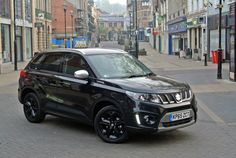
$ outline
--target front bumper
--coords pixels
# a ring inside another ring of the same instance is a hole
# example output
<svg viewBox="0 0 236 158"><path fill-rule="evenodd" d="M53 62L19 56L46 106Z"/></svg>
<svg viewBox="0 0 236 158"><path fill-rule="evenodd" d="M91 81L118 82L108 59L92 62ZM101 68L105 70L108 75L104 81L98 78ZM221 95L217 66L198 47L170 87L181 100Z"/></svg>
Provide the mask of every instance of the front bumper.
<svg viewBox="0 0 236 158"><path fill-rule="evenodd" d="M135 133L156 133L174 130L177 129L186 127L194 124L197 120L197 103L194 98L190 101L188 101L176 104L160 105L156 105L149 103L141 103L135 102L136 105L132 113L128 118L132 117L131 121L128 121L127 128L128 131ZM186 110L190 111L190 116L189 118L176 121L170 121L170 115L174 112L179 112L186 111ZM144 116L151 116L155 119L155 123L151 125L146 123L144 119L143 120ZM136 114L138 114L140 118L140 123L137 123L137 121L135 117Z"/></svg>
<svg viewBox="0 0 236 158"><path fill-rule="evenodd" d="M189 110L190 112L190 116L189 118L176 121L170 122L169 119L171 115L171 113L170 112L165 114L162 118L159 123L158 130L158 132L161 132L174 130L180 128L186 127L191 125L195 123L196 122L195 115L196 115L194 111L192 110L194 109L187 109L183 111L184 113L184 111ZM176 111L178 112L182 112L182 111Z"/></svg>

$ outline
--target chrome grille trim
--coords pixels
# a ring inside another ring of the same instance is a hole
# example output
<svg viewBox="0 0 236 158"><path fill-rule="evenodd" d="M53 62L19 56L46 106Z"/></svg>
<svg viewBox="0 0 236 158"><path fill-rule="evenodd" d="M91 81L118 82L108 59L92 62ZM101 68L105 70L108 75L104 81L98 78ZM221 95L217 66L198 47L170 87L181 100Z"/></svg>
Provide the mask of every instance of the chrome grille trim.
<svg viewBox="0 0 236 158"><path fill-rule="evenodd" d="M181 90L180 92L172 93L159 94L157 95L160 100L162 104L166 105L167 104L173 104L177 103L177 104L188 101L191 99L192 95L190 90ZM180 94L181 98L181 100L179 101L177 101L176 96L176 94Z"/></svg>
<svg viewBox="0 0 236 158"><path fill-rule="evenodd" d="M159 99L161 100L162 104L168 104L170 102L165 102L162 97L162 95L158 95Z"/></svg>

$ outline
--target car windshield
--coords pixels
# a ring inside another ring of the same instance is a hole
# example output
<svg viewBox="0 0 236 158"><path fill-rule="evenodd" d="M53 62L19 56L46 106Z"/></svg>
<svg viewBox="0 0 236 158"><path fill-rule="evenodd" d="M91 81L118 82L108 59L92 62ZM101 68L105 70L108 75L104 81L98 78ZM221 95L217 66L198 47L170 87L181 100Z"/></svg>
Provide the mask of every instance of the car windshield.
<svg viewBox="0 0 236 158"><path fill-rule="evenodd" d="M150 70L143 64L135 58L134 57L127 54L117 53L118 54L108 54L90 55L89 54L88 59L93 66L94 67L101 78L126 78L139 77L151 75L153 74L151 70Z"/></svg>

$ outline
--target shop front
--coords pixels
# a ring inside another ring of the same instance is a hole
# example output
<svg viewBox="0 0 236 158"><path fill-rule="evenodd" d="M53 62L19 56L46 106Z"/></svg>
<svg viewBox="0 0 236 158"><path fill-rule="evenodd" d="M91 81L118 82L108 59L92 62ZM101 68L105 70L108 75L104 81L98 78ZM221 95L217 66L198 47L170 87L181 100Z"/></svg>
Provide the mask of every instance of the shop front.
<svg viewBox="0 0 236 158"><path fill-rule="evenodd" d="M204 57L204 53L206 53L206 51L205 49L207 45L206 34L205 35L206 25L206 20L205 16L201 15L198 16L190 18L187 19L188 44L188 49L191 53L191 57L195 60L202 60Z"/></svg>
<svg viewBox="0 0 236 158"><path fill-rule="evenodd" d="M229 30L230 34L230 41L229 39L230 47L230 72L229 77L230 75L230 80L235 81L236 81L236 33L235 29L236 25L236 15L235 17L236 9L236 2L230 5L230 16L229 20L230 32Z"/></svg>
<svg viewBox="0 0 236 158"><path fill-rule="evenodd" d="M168 51L170 55L177 54L181 53L179 52L181 51L185 51L187 48L187 22L186 17L182 17L177 19L176 19L168 23L169 42L169 51Z"/></svg>
<svg viewBox="0 0 236 158"><path fill-rule="evenodd" d="M217 50L219 46L219 32L218 28L219 24L219 15L214 15L210 17L209 18L208 24L209 32L209 44L208 48L210 51L215 50ZM229 34L230 32L227 26L228 26L228 15L223 15L222 18L222 35L221 33L222 37L221 39L222 43L223 55L223 60L229 61L230 59L230 43L228 41L230 40L230 36ZM210 56L211 58L211 53Z"/></svg>

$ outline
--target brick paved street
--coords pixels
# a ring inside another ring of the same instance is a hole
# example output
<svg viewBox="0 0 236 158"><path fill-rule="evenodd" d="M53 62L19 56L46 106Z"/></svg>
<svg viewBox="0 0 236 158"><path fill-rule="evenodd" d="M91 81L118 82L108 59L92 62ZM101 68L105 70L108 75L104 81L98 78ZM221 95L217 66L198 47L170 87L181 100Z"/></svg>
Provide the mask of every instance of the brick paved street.
<svg viewBox="0 0 236 158"><path fill-rule="evenodd" d="M220 81L216 80L216 65L209 64L209 67L204 67L202 63L187 59L179 59L174 56L170 56L159 54L149 47L148 43L140 43L140 48L144 48L148 51L148 55L138 58L152 69L155 73L165 75L178 80L190 83L198 99L199 107L199 115L197 124L187 128L171 132L148 136L140 135L132 136L128 142L123 144L107 144L101 141L96 135L93 128L70 120L48 116L44 122L40 124L29 124L24 117L22 110L22 106L17 99L17 86L18 72L14 72L0 75L0 158L96 158L141 158L145 157L152 158L157 158L161 157L166 158L223 158L236 158L236 116L235 114L236 108L235 104L236 100L236 83L229 82L227 79L227 64L224 64L224 80ZM114 42L105 42L102 47L110 47L123 48Z"/></svg>

